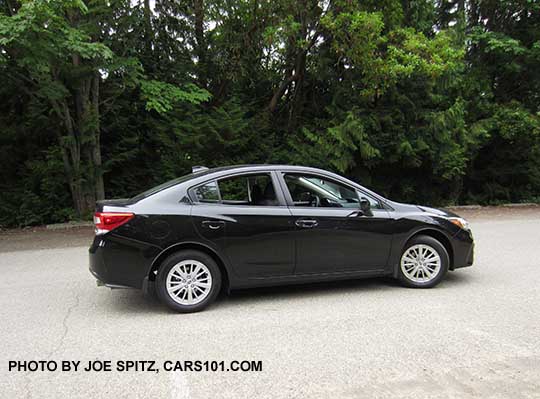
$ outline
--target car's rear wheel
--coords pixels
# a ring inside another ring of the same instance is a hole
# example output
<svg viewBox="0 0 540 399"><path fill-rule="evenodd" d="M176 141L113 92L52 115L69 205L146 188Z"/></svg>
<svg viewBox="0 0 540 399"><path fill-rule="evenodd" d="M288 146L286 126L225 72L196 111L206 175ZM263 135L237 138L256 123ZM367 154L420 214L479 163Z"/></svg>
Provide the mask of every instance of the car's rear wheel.
<svg viewBox="0 0 540 399"><path fill-rule="evenodd" d="M429 236L419 235L411 239L406 245L402 253L398 267L398 276L400 281L405 285L409 287L420 288L429 288L435 286L443 279L449 268L449 256L447 250L439 241L434 238Z"/></svg>
<svg viewBox="0 0 540 399"><path fill-rule="evenodd" d="M214 301L220 290L221 284L221 275L220 270L215 261L209 256L202 252L189 250L177 252L165 259L160 268L156 280L156 290L159 298L164 304L177 311L185 313L201 311Z"/></svg>

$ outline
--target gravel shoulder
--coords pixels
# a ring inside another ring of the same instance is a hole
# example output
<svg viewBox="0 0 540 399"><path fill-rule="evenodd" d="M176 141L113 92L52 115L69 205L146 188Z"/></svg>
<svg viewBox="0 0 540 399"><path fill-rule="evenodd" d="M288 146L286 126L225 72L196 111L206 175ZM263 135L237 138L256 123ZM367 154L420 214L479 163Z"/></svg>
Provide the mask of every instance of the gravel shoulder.
<svg viewBox="0 0 540 399"><path fill-rule="evenodd" d="M7 230L0 232L0 253L5 252L60 248L64 248L85 246L89 247L93 239L94 229L90 227L84 227L72 228L61 230L48 230L42 227L38 228L11 230Z"/></svg>
<svg viewBox="0 0 540 399"><path fill-rule="evenodd" d="M13 229L0 231L0 253L5 252L20 251L42 249L65 248L83 246L90 246L93 238L94 230L92 227L75 227L66 229L52 230L41 227L24 229ZM449 209L463 217L471 221L508 220L515 220L535 218L540 218L540 206L510 207L502 207L483 207L479 209Z"/></svg>

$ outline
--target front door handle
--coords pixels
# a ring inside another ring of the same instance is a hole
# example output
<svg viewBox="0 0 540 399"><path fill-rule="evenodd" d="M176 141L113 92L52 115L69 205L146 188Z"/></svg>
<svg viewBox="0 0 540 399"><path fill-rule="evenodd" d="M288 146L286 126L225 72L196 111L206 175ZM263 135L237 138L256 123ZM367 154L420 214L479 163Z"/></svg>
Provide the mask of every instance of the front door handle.
<svg viewBox="0 0 540 399"><path fill-rule="evenodd" d="M296 226L303 228L313 228L317 226L318 226L318 221L313 219L299 219L295 222Z"/></svg>
<svg viewBox="0 0 540 399"><path fill-rule="evenodd" d="M206 220L202 222L202 226L206 228L208 228L212 230L216 230L222 228L225 224L225 222L223 221L218 221Z"/></svg>

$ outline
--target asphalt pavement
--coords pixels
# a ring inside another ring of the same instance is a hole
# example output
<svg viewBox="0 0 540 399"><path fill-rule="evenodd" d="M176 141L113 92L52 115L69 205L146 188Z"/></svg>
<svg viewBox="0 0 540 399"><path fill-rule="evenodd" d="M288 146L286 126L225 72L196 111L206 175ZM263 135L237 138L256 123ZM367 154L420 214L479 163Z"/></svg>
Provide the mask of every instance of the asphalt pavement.
<svg viewBox="0 0 540 399"><path fill-rule="evenodd" d="M197 314L175 314L137 290L112 290L96 285L86 266L90 231L56 233L44 231L0 235L0 269L2 273L0 337L0 398L150 397L169 398L452 398L540 398L540 209L487 212L473 211L469 216L476 241L475 266L450 273L437 288L426 290L405 289L388 279L377 279L281 288L244 290L221 298L207 310ZM166 371L164 361L223 361L227 369L233 361L262 361L262 371ZM82 361L78 371L39 371L9 370L9 361L40 361ZM154 361L157 371L118 371L118 361ZM82 371L89 361L111 361L112 371Z"/></svg>

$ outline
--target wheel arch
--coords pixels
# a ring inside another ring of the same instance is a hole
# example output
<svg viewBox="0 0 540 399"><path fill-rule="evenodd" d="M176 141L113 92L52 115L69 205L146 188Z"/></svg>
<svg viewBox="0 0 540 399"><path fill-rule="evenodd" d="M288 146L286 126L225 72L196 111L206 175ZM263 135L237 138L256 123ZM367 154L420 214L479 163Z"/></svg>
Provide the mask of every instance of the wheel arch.
<svg viewBox="0 0 540 399"><path fill-rule="evenodd" d="M434 228L427 227L416 231L409 236L405 241L401 249L401 254L405 248L410 241L414 238L423 235L431 237L435 239L441 243L445 248L448 254L449 258L449 270L453 270L454 260L454 250L449 237L444 233L438 229Z"/></svg>
<svg viewBox="0 0 540 399"><path fill-rule="evenodd" d="M221 289L227 291L230 289L230 273L225 263L219 254L213 249L203 244L195 242L185 242L172 245L164 250L156 256L151 265L148 275L148 280L153 282L155 281L156 273L163 261L171 254L184 250L194 250L202 252L208 255L215 261L219 268L222 275L222 280Z"/></svg>

